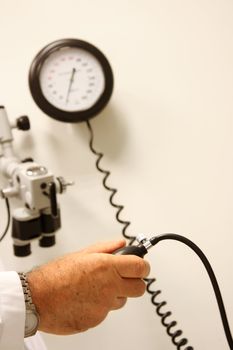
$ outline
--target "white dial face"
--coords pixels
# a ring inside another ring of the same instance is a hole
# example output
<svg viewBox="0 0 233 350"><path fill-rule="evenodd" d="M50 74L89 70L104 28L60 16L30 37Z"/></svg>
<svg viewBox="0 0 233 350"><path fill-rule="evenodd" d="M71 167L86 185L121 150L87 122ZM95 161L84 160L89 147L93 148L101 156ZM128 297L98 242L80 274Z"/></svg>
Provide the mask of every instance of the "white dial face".
<svg viewBox="0 0 233 350"><path fill-rule="evenodd" d="M43 95L49 103L59 109L71 112L87 110L92 107L103 93L105 84L105 80L103 70L98 60L89 52L80 48L72 48L67 47L59 50L51 54L44 62L40 72L40 83Z"/></svg>

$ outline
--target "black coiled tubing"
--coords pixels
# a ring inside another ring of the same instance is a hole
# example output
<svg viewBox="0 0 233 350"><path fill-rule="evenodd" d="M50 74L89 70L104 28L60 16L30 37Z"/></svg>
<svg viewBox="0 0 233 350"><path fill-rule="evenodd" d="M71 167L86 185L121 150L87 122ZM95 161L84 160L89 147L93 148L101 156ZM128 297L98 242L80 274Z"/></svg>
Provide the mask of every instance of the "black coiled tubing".
<svg viewBox="0 0 233 350"><path fill-rule="evenodd" d="M171 311L166 311L166 312L161 309L168 303L165 301L160 301L156 300L158 295L161 294L161 290L153 290L152 285L157 280L154 278L146 278L145 281L147 284L147 291L151 296L151 301L155 308L157 314L161 319L162 325L167 329L167 334L171 337L172 343L176 346L177 350L191 350L195 349L191 346L184 347L189 341L185 338L180 338L183 332L180 329L176 330L173 328L177 325L177 321L169 321L166 319L172 315ZM111 172L104 169L100 166L100 162L104 155L100 152L96 151L93 145L94 137L93 130L89 121L87 119L87 126L90 133L89 147L92 153L97 157L96 162L96 167L98 171L104 175L102 182L105 189L111 193L109 199L110 204L117 209L116 215L116 219L119 223L123 225L122 231L122 235L129 241L129 245L132 245L137 238L134 236L129 236L126 231L131 222L120 219L120 215L125 206L121 205L114 202L114 197L118 189L108 186L107 181L108 177L110 176Z"/></svg>
<svg viewBox="0 0 233 350"><path fill-rule="evenodd" d="M151 300L153 305L155 306L157 315L161 318L161 322L162 324L166 329L167 330L167 334L171 337L172 342L177 348L179 350L189 342L186 338L182 338L176 339L181 336L183 332L179 329L178 330L174 330L174 328L177 324L177 322L173 320L174 321L168 321L168 317L169 319L172 314L173 313L170 311L163 311L163 307L168 304L167 303L166 301L160 301L156 300L158 295L161 294L161 290L154 291L151 287L151 285L157 280L154 278L145 278L147 279L143 279L147 282L147 291L151 296ZM195 349L191 346L188 346L183 349L186 350L192 350Z"/></svg>
<svg viewBox="0 0 233 350"><path fill-rule="evenodd" d="M111 194L109 198L110 203L113 207L117 209L116 215L116 219L119 223L123 225L122 233L124 237L125 238L129 240L129 245L132 245L136 238L135 236L130 236L126 234L126 230L131 223L132 222L123 220L120 218L120 214L124 208L125 207L114 202L114 197L117 192L117 189L108 186L107 184L107 180L111 173L100 166L100 162L103 156L104 156L103 153L96 151L93 145L94 135L93 130L89 121L87 121L87 126L90 133L90 137L89 146L92 153L96 156L97 156L96 162L96 166L97 170L103 174L104 174L104 176L102 181L104 188L110 192L111 192Z"/></svg>

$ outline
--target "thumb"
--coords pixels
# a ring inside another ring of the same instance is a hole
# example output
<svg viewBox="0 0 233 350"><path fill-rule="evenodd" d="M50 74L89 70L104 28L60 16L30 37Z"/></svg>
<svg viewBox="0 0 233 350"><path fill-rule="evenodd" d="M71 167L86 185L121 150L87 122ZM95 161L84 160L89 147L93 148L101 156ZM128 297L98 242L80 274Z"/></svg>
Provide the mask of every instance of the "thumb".
<svg viewBox="0 0 233 350"><path fill-rule="evenodd" d="M86 248L80 251L80 253L113 253L114 251L123 247L126 245L126 241L124 239L120 239L122 240L103 242L97 243Z"/></svg>

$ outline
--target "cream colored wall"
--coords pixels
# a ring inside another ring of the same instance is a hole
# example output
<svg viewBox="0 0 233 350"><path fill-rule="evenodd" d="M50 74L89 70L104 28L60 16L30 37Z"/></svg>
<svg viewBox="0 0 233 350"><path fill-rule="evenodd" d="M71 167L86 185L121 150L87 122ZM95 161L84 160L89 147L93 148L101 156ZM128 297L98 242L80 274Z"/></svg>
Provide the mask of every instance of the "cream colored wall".
<svg viewBox="0 0 233 350"><path fill-rule="evenodd" d="M109 183L120 190L115 199L126 207L121 217L132 221L128 234L144 233L149 236L163 232L177 232L185 235L197 243L210 259L219 281L231 324L233 324L232 238L233 159L232 117L233 111L233 20L233 3L228 0L127 0L110 1L104 0L67 1L1 0L0 43L0 104L5 105L12 120L22 114L29 114L32 126L28 134L14 131L14 147L20 157L33 156L35 160L50 168L54 173L75 181L75 186L59 199L62 212L62 228L57 236L57 246L47 250L40 249L33 242L33 255L24 259L15 258L12 254L10 234L0 245L0 253L9 269L26 269L69 251L77 250L96 241L112 239L120 237L121 226L115 222L115 211L109 206L108 197L101 184L102 178L94 166L95 159L88 149L88 134L85 124L67 125L54 121L43 114L34 103L29 92L27 80L30 63L37 52L48 43L56 39L72 37L89 41L101 49L111 62L115 77L115 89L109 105L101 115L91 121L95 134L95 146L106 154L102 165L113 172ZM212 289L204 269L196 256L186 247L174 242L163 242L148 254L152 269L151 276L157 276L155 287L164 291L161 297L168 301L167 309L173 310L173 315L195 349L226 350L227 346ZM130 300L123 310L111 313L102 325L83 334L68 337L44 336L50 350L76 349L125 350L147 349L166 350L175 349L162 326L147 296L140 299ZM0 202L2 229L6 218L4 203Z"/></svg>

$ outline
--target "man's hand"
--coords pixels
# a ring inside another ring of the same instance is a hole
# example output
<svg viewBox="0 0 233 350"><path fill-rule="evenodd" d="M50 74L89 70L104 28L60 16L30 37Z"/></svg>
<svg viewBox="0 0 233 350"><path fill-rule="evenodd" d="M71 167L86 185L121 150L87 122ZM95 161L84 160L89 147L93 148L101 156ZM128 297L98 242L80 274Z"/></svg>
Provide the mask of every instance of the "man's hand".
<svg viewBox="0 0 233 350"><path fill-rule="evenodd" d="M66 255L58 259L40 267L28 274L28 280L31 291L33 301L40 316L40 324L39 329L45 332L57 334L72 334L84 331L97 325L104 320L109 311L121 308L126 303L127 297L138 297L144 294L145 290L145 284L143 280L149 273L150 268L148 262L136 256L130 255L123 255L117 256L110 254L117 249L122 248L125 244L124 240L99 244L90 247L79 252Z"/></svg>

